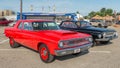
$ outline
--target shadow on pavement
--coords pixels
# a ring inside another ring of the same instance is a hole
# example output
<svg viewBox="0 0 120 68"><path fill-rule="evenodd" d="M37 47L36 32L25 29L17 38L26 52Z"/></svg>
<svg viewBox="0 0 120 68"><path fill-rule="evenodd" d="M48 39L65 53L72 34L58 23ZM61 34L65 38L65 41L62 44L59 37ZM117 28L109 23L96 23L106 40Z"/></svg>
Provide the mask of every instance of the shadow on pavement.
<svg viewBox="0 0 120 68"><path fill-rule="evenodd" d="M73 54L62 56L56 56L56 60L62 61L74 58L79 57L88 53L90 52L88 51L83 51L85 52L81 52L77 54Z"/></svg>

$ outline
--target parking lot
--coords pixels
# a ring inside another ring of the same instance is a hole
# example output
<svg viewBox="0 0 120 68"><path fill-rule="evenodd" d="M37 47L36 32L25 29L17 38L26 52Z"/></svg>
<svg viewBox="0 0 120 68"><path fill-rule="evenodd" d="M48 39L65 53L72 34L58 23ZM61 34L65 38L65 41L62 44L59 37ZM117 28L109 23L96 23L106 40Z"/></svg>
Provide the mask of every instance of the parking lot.
<svg viewBox="0 0 120 68"><path fill-rule="evenodd" d="M104 44L98 44L97 46L90 48L90 49L89 53L85 54L81 54L77 56L71 55L61 57L57 57L57 58L54 62L46 64L41 61L38 53L25 47L21 47L17 48L14 49L9 46L9 39L5 37L3 33L4 33L4 28L6 27L0 26L0 68L120 68L120 38L118 38L114 40L113 40L108 44L102 45ZM118 27L116 28L111 26L108 28L112 28L115 29L118 33L120 36L120 28Z"/></svg>

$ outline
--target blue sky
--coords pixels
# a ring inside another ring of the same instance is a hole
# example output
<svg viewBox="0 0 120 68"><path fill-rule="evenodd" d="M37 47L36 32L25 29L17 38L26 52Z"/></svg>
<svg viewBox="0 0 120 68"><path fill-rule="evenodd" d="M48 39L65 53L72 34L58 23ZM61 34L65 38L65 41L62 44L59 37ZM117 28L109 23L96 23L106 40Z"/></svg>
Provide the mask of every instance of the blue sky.
<svg viewBox="0 0 120 68"><path fill-rule="evenodd" d="M120 12L120 6L119 8L120 4L120 0L23 0L23 11L26 12L30 12L30 5L33 5L33 12L41 12L42 8L43 7L44 7L44 11L47 12L49 12L49 7L48 9L49 5L51 7L50 12L54 11L53 10L53 7L55 4L56 8L56 12L74 12L79 11L82 15L86 15L90 12L93 11L97 11L102 8L104 7L107 8L113 8L111 9L118 11L116 12ZM19 12L19 7L20 9L19 2L21 0L0 0L1 1L0 4L0 9L9 9L13 10L17 12Z"/></svg>

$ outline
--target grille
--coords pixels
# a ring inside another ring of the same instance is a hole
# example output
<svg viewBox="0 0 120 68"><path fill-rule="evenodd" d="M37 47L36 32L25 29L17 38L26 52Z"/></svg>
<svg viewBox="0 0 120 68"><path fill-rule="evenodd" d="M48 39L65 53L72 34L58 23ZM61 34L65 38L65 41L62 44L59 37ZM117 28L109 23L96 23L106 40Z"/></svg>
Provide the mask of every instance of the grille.
<svg viewBox="0 0 120 68"><path fill-rule="evenodd" d="M114 35L114 32L106 32L106 36L110 36Z"/></svg>
<svg viewBox="0 0 120 68"><path fill-rule="evenodd" d="M85 38L81 38L83 39L74 39L66 41L64 41L64 47L69 47L81 45L89 43L89 41Z"/></svg>

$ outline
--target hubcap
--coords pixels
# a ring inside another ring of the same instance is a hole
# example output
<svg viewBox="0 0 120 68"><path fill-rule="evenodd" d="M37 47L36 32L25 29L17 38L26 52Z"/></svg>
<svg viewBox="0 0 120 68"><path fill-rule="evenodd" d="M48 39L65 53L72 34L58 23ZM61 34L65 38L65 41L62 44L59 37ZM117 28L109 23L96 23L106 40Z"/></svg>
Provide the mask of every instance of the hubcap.
<svg viewBox="0 0 120 68"><path fill-rule="evenodd" d="M46 48L44 47L42 47L40 51L41 58L44 60L47 60L48 58L48 52Z"/></svg>

